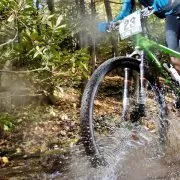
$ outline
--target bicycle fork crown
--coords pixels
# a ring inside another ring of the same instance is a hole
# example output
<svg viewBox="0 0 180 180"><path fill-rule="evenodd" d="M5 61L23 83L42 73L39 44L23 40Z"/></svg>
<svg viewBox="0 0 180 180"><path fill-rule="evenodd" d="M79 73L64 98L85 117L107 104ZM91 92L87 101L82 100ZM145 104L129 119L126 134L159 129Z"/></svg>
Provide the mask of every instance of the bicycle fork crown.
<svg viewBox="0 0 180 180"><path fill-rule="evenodd" d="M126 54L127 57L132 57L133 59L133 57L140 61L141 61L144 54L144 51L142 50L141 49L139 46L136 46L134 51L130 54Z"/></svg>

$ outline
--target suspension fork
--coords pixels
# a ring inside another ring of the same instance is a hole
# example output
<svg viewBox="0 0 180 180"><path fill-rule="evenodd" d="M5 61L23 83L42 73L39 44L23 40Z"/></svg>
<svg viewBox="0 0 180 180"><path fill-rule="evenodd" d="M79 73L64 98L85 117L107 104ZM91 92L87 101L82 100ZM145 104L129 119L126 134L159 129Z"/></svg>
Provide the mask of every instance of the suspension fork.
<svg viewBox="0 0 180 180"><path fill-rule="evenodd" d="M140 51L140 58L141 62L139 66L140 68L140 73L139 82L140 80L139 87L139 95L138 104L139 108L138 106L138 111L140 116L144 116L145 115L145 111L146 97L145 85L147 82L144 75L145 74L144 69L145 65L144 58L144 51Z"/></svg>
<svg viewBox="0 0 180 180"><path fill-rule="evenodd" d="M139 48L139 46L137 46L136 45L135 50L132 54L126 55L129 57L133 57L135 56L138 61L139 59L140 63L139 67L140 71L140 76L136 75L136 87L137 97L136 101L137 99L138 109L138 116L144 116L145 114L146 95L145 90L147 82L144 75L146 73L144 72L145 66L144 55L144 51ZM139 57L136 57L137 56Z"/></svg>
<svg viewBox="0 0 180 180"><path fill-rule="evenodd" d="M123 92L123 104L122 109L123 107L122 111L122 115L121 119L123 120L127 120L128 119L127 114L128 116L129 102L129 85L131 78L132 70L129 68L124 68L124 81L123 85L124 83Z"/></svg>

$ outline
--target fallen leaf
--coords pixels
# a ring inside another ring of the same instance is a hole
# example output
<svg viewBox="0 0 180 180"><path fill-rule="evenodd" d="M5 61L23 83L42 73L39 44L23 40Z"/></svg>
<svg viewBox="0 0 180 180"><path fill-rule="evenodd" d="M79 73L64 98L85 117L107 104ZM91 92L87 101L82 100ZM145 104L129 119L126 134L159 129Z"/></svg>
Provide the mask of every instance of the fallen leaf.
<svg viewBox="0 0 180 180"><path fill-rule="evenodd" d="M9 162L8 158L4 156L3 158L2 156L2 161L4 164L8 164Z"/></svg>

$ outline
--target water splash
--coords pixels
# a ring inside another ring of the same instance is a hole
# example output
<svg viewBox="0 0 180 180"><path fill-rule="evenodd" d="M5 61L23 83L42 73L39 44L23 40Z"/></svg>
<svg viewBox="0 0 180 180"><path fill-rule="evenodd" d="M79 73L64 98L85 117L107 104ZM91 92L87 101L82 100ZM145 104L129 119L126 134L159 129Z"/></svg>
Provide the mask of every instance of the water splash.
<svg viewBox="0 0 180 180"><path fill-rule="evenodd" d="M147 179L154 179L157 177L179 177L179 171L176 170L177 166L171 167L165 163L165 156L160 147L159 141L155 134L150 133L145 129L139 126L133 129L133 133L136 133L138 140L131 139L132 131L125 128L120 128L116 133L109 137L101 140L101 146L105 147L104 153L106 158L108 162L108 166L104 167L92 168L87 157L84 156L83 147L77 147L76 152L71 152L75 155L70 164L69 171L66 177L71 179L86 180L92 179L93 180L116 180L122 179L126 180L130 179L134 180Z"/></svg>

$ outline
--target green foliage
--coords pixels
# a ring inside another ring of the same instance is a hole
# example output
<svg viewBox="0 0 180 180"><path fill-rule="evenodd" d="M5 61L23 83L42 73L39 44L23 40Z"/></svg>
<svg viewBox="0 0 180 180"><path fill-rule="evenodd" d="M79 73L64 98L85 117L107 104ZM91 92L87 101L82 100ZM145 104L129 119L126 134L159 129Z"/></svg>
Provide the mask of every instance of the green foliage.
<svg viewBox="0 0 180 180"><path fill-rule="evenodd" d="M3 129L4 131L8 131L12 129L14 124L13 121L12 117L7 113L0 113L0 125Z"/></svg>
<svg viewBox="0 0 180 180"><path fill-rule="evenodd" d="M17 69L21 68L24 70L33 70L34 75L27 77L38 83L42 83L42 81L47 85L51 86L55 86L55 80L63 78L60 76L65 74L69 77L73 75L75 80L80 80L81 76L85 76L87 71L87 65L89 58L88 54L86 49L77 49L74 44L75 41L72 35L72 30L67 26L68 22L65 19L63 14L51 14L48 10L47 6L43 6L40 10L37 10L32 3L34 1L26 0L15 1L13 0L4 0L0 2L0 9L2 13L0 21L1 25L0 32L3 38L3 42L0 41L1 44L6 43L2 48L1 46L2 52L0 56L0 61L4 62L8 60L12 61L14 65ZM34 69L38 70L34 72ZM2 67L4 65L1 63ZM8 40L11 39L12 41Z"/></svg>

